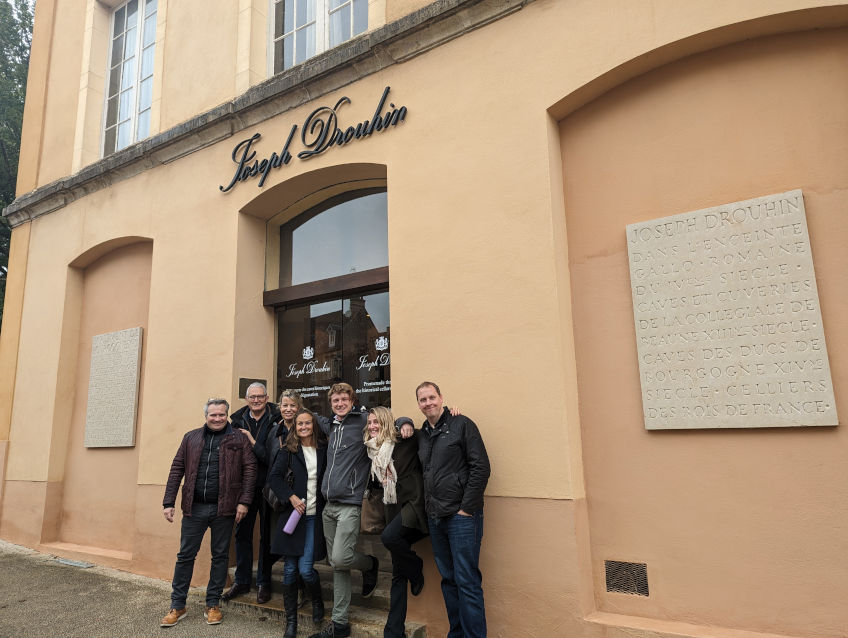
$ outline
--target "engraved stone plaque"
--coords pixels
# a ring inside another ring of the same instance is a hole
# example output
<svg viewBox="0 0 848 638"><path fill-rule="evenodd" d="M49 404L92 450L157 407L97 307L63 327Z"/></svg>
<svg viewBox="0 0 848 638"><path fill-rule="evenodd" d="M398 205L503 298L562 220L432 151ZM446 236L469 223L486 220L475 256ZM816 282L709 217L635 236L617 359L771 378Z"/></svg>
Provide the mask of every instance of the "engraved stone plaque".
<svg viewBox="0 0 848 638"><path fill-rule="evenodd" d="M84 442L85 447L123 447L134 446L134 441L138 395L142 338L142 328L138 327L94 336L92 342L91 361Z"/></svg>
<svg viewBox="0 0 848 638"><path fill-rule="evenodd" d="M802 193L798 190L627 225L627 240L645 428L650 429L741 428L838 425L837 416Z"/></svg>

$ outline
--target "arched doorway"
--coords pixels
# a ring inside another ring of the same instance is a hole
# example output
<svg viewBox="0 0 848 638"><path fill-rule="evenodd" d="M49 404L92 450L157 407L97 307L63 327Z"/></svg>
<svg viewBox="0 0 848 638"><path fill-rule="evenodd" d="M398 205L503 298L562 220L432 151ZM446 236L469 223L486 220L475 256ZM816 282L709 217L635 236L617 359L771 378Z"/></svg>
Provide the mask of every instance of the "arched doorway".
<svg viewBox="0 0 848 638"><path fill-rule="evenodd" d="M387 217L387 194L384 185L348 190L327 198L292 216L292 210L283 211L269 222L269 243L279 241L277 273L267 276L264 305L274 308L276 321L276 382L273 394L277 397L285 389L298 389L309 409L327 413L326 392L333 383L344 381L352 385L361 401L369 405L389 405L391 385Z"/></svg>

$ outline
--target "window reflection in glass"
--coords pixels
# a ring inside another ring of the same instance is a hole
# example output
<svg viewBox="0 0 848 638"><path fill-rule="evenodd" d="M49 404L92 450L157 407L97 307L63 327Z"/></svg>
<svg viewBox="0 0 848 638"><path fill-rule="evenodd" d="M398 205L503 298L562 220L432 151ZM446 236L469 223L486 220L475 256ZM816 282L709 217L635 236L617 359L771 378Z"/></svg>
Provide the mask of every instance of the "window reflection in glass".
<svg viewBox="0 0 848 638"><path fill-rule="evenodd" d="M330 201L326 204L307 212L281 227L281 242L280 287L305 283L380 267L388 266L387 223L387 192L355 191Z"/></svg>
<svg viewBox="0 0 848 638"><path fill-rule="evenodd" d="M284 389L294 389L300 392L308 408L326 416L330 414L327 391L334 382L347 382L355 389L359 404L369 407L380 405L390 406L391 373L390 356L389 293L380 293L353 296L328 302L278 311L278 360L276 399Z"/></svg>

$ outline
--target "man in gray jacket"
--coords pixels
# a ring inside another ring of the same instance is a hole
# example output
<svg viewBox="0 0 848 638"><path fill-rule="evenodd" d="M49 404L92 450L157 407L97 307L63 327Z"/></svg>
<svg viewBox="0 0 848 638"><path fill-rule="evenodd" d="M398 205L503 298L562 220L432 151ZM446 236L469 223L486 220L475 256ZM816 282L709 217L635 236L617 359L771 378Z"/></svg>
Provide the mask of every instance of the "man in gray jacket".
<svg viewBox="0 0 848 638"><path fill-rule="evenodd" d="M356 569L363 571L363 597L371 597L376 587L379 563L375 557L362 554L355 549L360 529L361 504L368 481L371 463L368 457L363 436L368 414L353 410L355 398L354 390L348 383L336 383L329 389L329 396L333 420L321 419L321 427L328 436L327 464L321 488L326 501L323 513L323 523L328 556L334 571L334 602L331 623L320 633L313 634L310 638L344 638L350 636L348 617L351 594L351 570Z"/></svg>

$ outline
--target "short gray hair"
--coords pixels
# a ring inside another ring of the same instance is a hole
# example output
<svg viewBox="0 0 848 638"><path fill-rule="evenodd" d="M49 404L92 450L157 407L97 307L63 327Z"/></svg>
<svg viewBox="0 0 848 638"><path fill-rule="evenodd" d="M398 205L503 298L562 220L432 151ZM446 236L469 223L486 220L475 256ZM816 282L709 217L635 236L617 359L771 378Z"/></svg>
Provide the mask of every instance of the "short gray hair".
<svg viewBox="0 0 848 638"><path fill-rule="evenodd" d="M246 388L245 393L245 397L247 396L251 388L260 388L265 396L267 393L267 388L263 383L259 382L253 382Z"/></svg>
<svg viewBox="0 0 848 638"><path fill-rule="evenodd" d="M228 415L230 409L229 402L222 398L211 398L207 400L205 405L204 412L205 416L208 416L208 408L212 405L224 405Z"/></svg>

